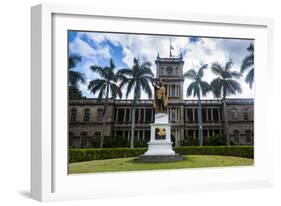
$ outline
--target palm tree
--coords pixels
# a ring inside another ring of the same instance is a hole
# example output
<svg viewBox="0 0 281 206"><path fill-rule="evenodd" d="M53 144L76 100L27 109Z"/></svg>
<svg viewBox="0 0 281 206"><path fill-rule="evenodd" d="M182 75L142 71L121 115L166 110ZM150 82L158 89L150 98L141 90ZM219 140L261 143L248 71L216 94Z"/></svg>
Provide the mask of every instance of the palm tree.
<svg viewBox="0 0 281 206"><path fill-rule="evenodd" d="M204 74L204 70L207 69L208 65L206 64L200 67L197 72L193 69L190 70L185 73L184 74L184 78L188 78L188 79L192 80L187 89L187 96L189 96L193 95L193 97L197 97L198 99L198 112L199 132L199 141L201 147L203 144L203 135L202 120L202 116L201 97L207 96L206 95L210 88L210 86L207 82L202 80Z"/></svg>
<svg viewBox="0 0 281 206"><path fill-rule="evenodd" d="M72 69L76 67L77 63L81 61L81 56L75 55L70 55L68 59L68 66L69 82L69 86L71 86L77 88L77 85L79 81L82 83L86 82L85 81L84 73L83 75L81 72L75 71Z"/></svg>
<svg viewBox="0 0 281 206"><path fill-rule="evenodd" d="M230 58L225 64L226 65L222 65L218 63L217 62L212 64L211 69L214 74L218 76L218 77L211 81L210 87L213 93L216 98L221 98L222 96L223 104L224 126L224 134L226 138L227 143L228 147L230 144L230 142L228 130L228 119L226 103L226 97L230 95L233 95L237 93L241 93L242 91L240 83L233 79L238 79L241 75L241 74L235 71L231 71L231 68L233 64L233 62Z"/></svg>
<svg viewBox="0 0 281 206"><path fill-rule="evenodd" d="M83 98L82 92L79 90L78 86L78 82L85 83L85 78L83 73L76 71L72 70L76 67L77 63L81 61L81 56L75 55L70 55L68 59L68 78L69 94L69 98L72 99L79 99Z"/></svg>
<svg viewBox="0 0 281 206"><path fill-rule="evenodd" d="M249 53L243 60L241 66L240 71L242 75L247 69L248 71L248 72L245 79L246 83L248 83L251 89L254 82L254 45L251 43L247 49Z"/></svg>
<svg viewBox="0 0 281 206"><path fill-rule="evenodd" d="M131 136L130 147L133 148L134 146L134 141L135 119L135 114L137 101L140 99L141 95L141 91L144 91L148 96L150 99L152 96L152 91L150 85L153 81L154 74L152 73L151 68L151 63L147 61L140 63L138 59L134 58L132 68L127 68L119 70L118 75L121 80L120 87L121 88L123 88L126 84L127 88L126 93L126 98L133 91L134 95L133 100L133 104L131 116L132 121L131 128Z"/></svg>
<svg viewBox="0 0 281 206"><path fill-rule="evenodd" d="M102 67L95 65L90 66L91 71L96 72L99 76L100 77L89 82L88 88L92 94L96 94L98 91L98 100L101 101L103 97L104 99L105 97L105 102L103 112L103 123L102 134L100 144L100 148L104 147L103 146L104 138L104 131L106 119L106 112L108 105L108 101L110 93L112 97L112 98L116 98L117 96L122 97L122 94L120 89L117 84L118 78L115 71L115 65L112 59L110 59L110 65L105 67Z"/></svg>

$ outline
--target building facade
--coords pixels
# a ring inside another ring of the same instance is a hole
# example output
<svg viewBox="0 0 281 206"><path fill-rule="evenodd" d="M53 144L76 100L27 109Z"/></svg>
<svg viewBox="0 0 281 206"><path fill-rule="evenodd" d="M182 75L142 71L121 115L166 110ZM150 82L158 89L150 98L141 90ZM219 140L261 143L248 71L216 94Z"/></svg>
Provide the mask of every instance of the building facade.
<svg viewBox="0 0 281 206"><path fill-rule="evenodd" d="M183 85L184 81L183 74L183 68L184 62L182 57L176 58L172 57L168 58L161 58L158 56L155 62L156 66L156 77L162 80L167 90L167 94L169 99L168 107L169 121L171 124L171 130L172 140L175 146L180 146L180 142L188 137L198 138L198 115L197 117L198 104L198 100L183 100ZM85 99L81 100L69 100L69 145L77 147L90 147L92 139L101 138L103 123L103 114L104 102L96 99ZM254 99L227 99L227 106L230 140L236 144L253 144L254 140ZM124 100L110 99L105 116L106 123L104 128L105 136L125 138L130 138L131 120L132 100ZM216 135L223 134L224 119L222 114L222 104L221 100L201 100L202 108L203 132L204 138L211 138ZM154 122L154 113L152 105L152 100L141 100L137 102L136 115L135 138L149 141L150 137L150 123Z"/></svg>

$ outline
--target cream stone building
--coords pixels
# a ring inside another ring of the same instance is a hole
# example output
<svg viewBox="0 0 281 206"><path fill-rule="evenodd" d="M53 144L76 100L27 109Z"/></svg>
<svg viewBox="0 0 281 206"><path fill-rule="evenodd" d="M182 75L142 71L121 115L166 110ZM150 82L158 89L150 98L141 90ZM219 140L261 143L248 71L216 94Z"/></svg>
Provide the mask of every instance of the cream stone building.
<svg viewBox="0 0 281 206"><path fill-rule="evenodd" d="M197 114L198 104L197 100L184 100L183 97L183 66L184 62L182 57L176 58L172 57L168 58L161 58L158 56L155 61L156 67L156 77L163 81L166 88L169 99L168 108L169 120L171 127L172 140L175 146L179 146L182 139L189 137L198 138L198 121ZM103 111L104 101L99 101L96 99L85 99L81 100L69 100L69 146L82 147L90 147L93 139L101 138L103 122ZM231 141L237 144L254 144L254 99L227 99L228 120L229 124L228 130ZM106 113L105 136L125 138L130 138L132 100L124 100L110 99ZM204 138L211 138L218 134L223 134L224 119L222 113L222 104L221 100L215 100L201 100L202 106L203 134ZM152 100L142 100L137 103L136 116L135 138L149 141L150 135L150 125L154 120L154 116L152 104Z"/></svg>

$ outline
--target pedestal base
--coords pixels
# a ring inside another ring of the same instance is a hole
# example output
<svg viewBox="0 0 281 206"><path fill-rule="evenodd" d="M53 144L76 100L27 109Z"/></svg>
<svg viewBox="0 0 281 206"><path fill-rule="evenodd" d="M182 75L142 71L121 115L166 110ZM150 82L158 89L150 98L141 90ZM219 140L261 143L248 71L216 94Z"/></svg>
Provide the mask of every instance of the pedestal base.
<svg viewBox="0 0 281 206"><path fill-rule="evenodd" d="M162 141L158 140L160 141L152 141L148 143L148 151L145 152L144 155L149 155L147 156L154 155L159 155L163 156L168 155L175 155L175 153L172 149L172 142Z"/></svg>
<svg viewBox="0 0 281 206"><path fill-rule="evenodd" d="M168 119L169 119L167 114L165 113L159 113L155 115L155 122L151 124L150 123L151 129L151 136L150 141L148 144L148 150L142 155L136 158L135 157L135 161L144 162L161 162L176 161L183 160L184 158L174 152L172 148L171 135L171 126L169 123Z"/></svg>

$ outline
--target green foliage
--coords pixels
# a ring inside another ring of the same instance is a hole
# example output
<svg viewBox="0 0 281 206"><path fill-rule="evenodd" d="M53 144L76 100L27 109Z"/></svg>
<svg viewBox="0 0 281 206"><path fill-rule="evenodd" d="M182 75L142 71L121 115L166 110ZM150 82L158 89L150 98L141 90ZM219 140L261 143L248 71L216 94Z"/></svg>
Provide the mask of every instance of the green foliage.
<svg viewBox="0 0 281 206"><path fill-rule="evenodd" d="M184 140L181 140L180 143L181 146L199 146L199 138L187 137L185 137Z"/></svg>
<svg viewBox="0 0 281 206"><path fill-rule="evenodd" d="M111 148L95 149L91 148L85 149L78 149L72 148L74 149L69 149L69 162L77 162L94 160L111 159L118 158L135 157L143 154L148 148ZM232 156L251 158L255 157L254 156L254 146L188 146L184 147L174 147L175 152L181 155L211 155Z"/></svg>
<svg viewBox="0 0 281 206"><path fill-rule="evenodd" d="M109 159L120 158L133 157L138 156L142 154L146 151L146 148L133 148L135 149L127 148L112 148L94 149L89 148L87 149L70 149L69 156L69 162L77 162L95 160Z"/></svg>
<svg viewBox="0 0 281 206"><path fill-rule="evenodd" d="M130 141L128 138L116 136L114 137L109 136L105 136L104 139L103 147L106 148L128 148L130 145ZM140 147L147 147L147 141L145 140L141 140L141 139L139 140L135 140L135 147L139 148ZM100 144L100 139L94 138L91 145L92 148L98 148Z"/></svg>
<svg viewBox="0 0 281 206"><path fill-rule="evenodd" d="M248 83L250 88L252 88L254 81L254 45L251 43L247 49L249 53L243 60L241 66L240 72L243 73L246 71L247 71L247 74L245 79L246 83Z"/></svg>
<svg viewBox="0 0 281 206"><path fill-rule="evenodd" d="M204 141L204 145L213 146L221 146L226 145L227 141L226 143L226 139L224 135L216 135L212 137L205 137ZM232 141L230 144L233 145Z"/></svg>
<svg viewBox="0 0 281 206"><path fill-rule="evenodd" d="M83 96L82 92L77 88L73 86L69 86L69 95L68 95L70 100L81 99L85 99L85 96Z"/></svg>
<svg viewBox="0 0 281 206"><path fill-rule="evenodd" d="M231 156L236 156L240 157L253 158L254 156L254 147L252 146L198 146L194 147L178 147L174 148L175 152L180 154L181 155L212 155Z"/></svg>
<svg viewBox="0 0 281 206"><path fill-rule="evenodd" d="M214 135L216 136L208 137L204 137L203 145L204 144L206 146L222 146L226 145L226 140L224 135ZM180 142L180 145L183 146L199 146L199 139L197 138L189 137L185 137L185 139ZM234 143L232 142L229 143L232 145L234 145Z"/></svg>

